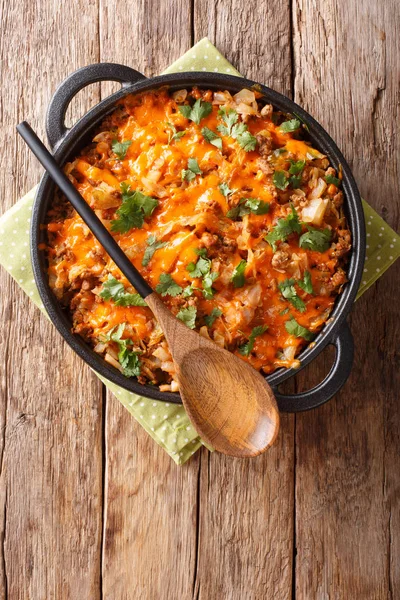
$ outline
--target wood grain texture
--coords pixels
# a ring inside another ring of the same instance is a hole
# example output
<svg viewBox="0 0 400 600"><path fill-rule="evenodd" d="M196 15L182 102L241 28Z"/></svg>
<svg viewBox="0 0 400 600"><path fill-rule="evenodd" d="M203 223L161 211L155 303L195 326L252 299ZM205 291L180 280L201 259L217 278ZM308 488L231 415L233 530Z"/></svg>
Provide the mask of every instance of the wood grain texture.
<svg viewBox="0 0 400 600"><path fill-rule="evenodd" d="M294 416L282 414L280 432L276 445L265 454L250 461L238 463L229 458L218 455L202 456L200 486L200 519L198 541L198 562L195 597L204 600L211 598L228 598L232 600L268 598L278 600L291 598L293 549L294 453ZM211 3L204 0L194 0L194 28L196 41L206 35L244 76L265 82L271 87L290 96L292 79L290 21L290 2L283 0L272 3L255 3L238 0L229 3L218 1ZM282 388L289 393L294 391L293 382L287 382Z"/></svg>
<svg viewBox="0 0 400 600"><path fill-rule="evenodd" d="M0 380L0 598L19 600L89 600L252 599L347 600L394 600L400 597L400 510L398 376L398 265L390 270L356 305L351 324L358 348L352 377L344 390L330 404L310 413L294 416L283 415L278 443L267 454L247 462L203 451L179 468L146 434L111 394L102 408L101 385L6 274L1 270L0 343L3 358ZM169 0L144 2L94 0L63 3L0 0L2 87L0 104L2 155L0 182L2 213L37 181L41 171L15 134L15 124L26 117L43 136L45 110L56 85L75 68L100 60L125 63L149 75L158 73L206 34L243 74L262 81L295 99L318 118L340 145L353 168L363 194L395 229L399 223L398 138L395 125L399 122L399 6L394 2L318 0L279 0L274 3ZM293 389L308 387L322 378L333 356L329 350L291 383ZM79 94L69 113L70 122L100 98L98 84ZM105 83L100 89L103 96L114 87Z"/></svg>
<svg viewBox="0 0 400 600"><path fill-rule="evenodd" d="M400 596L399 561L400 506L398 378L398 318L396 276L398 281L399 265L392 269L356 304L351 321L356 343L355 365L349 382L335 400L318 410L297 416L296 523L296 598L307 600L311 598L362 598L366 600L394 599ZM337 141L352 166L362 194L395 229L399 226L399 199L398 161L387 158L399 156L399 141L396 135L399 115L399 54L395 52L400 11L397 3L347 2L301 0L294 4L295 99L314 115ZM299 377L299 386L307 387L307 379L321 378L327 367L327 360L320 360Z"/></svg>
<svg viewBox="0 0 400 600"><path fill-rule="evenodd" d="M176 597L191 599L196 566L196 522L197 508L198 456L182 468L177 467L161 448L156 445L112 395L107 394L106 421L105 532L103 552L103 593L106 600L169 600ZM190 3L179 0L172 2L142 1L138 2L101 0L100 13L101 35L101 60L125 63L149 76L158 74L191 47ZM111 85L102 85L102 94L109 94Z"/></svg>
<svg viewBox="0 0 400 600"><path fill-rule="evenodd" d="M59 335L3 270L0 274L1 286L0 320L1 368L1 474L0 511L1 533L0 556L0 598L45 600L64 598L100 598L101 518L102 495L101 424L102 420L101 387L96 378L61 340ZM43 136L45 111L49 99L57 84L71 70L98 58L96 35L97 11L95 3L87 3L84 20L77 4L38 2L1 2L2 35L0 41L0 61L2 66L1 123L2 168L0 172L1 212L8 208L37 182L42 170L15 134L15 125L26 117ZM75 103L75 115L84 112L98 97L98 90L90 93Z"/></svg>

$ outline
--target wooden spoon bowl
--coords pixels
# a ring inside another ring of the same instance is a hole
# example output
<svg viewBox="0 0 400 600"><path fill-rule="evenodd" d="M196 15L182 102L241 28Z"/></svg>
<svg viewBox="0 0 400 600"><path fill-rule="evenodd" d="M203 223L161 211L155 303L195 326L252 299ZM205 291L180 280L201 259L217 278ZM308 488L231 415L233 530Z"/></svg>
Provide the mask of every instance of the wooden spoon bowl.
<svg viewBox="0 0 400 600"><path fill-rule="evenodd" d="M201 437L216 450L229 455L239 457L255 457L269 448L276 438L279 428L279 413L272 390L263 377L246 362L190 329L173 316L163 303L157 294L153 293L145 299L163 330L174 360L183 403L191 421Z"/></svg>

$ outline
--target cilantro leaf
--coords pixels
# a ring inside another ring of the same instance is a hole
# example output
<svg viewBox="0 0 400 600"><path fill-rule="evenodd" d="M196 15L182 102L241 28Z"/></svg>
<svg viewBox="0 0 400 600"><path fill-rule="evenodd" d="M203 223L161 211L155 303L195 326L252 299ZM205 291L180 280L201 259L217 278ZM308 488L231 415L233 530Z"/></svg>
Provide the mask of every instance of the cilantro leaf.
<svg viewBox="0 0 400 600"><path fill-rule="evenodd" d="M313 333L306 328L302 326L292 317L292 318L285 322L285 327L288 333L296 337L301 337L307 340L307 341L311 341L314 337Z"/></svg>
<svg viewBox="0 0 400 600"><path fill-rule="evenodd" d="M122 203L116 212L118 219L111 220L111 230L117 232L124 233L133 228L141 228L144 222L144 218L150 216L158 205L158 200L148 196L137 190L131 190L129 185L124 182L120 185L122 193Z"/></svg>
<svg viewBox="0 0 400 600"><path fill-rule="evenodd" d="M239 263L235 268L232 275L231 280L235 288L243 287L245 283L245 271L247 264L246 260L242 259Z"/></svg>
<svg viewBox="0 0 400 600"><path fill-rule="evenodd" d="M222 150L222 139L215 133L210 129L206 127L202 128L201 132L205 140L219 149Z"/></svg>
<svg viewBox="0 0 400 600"><path fill-rule="evenodd" d="M196 264L192 262L188 264L187 269L190 273L193 278L200 278L204 276L210 269L211 261L208 259L201 256L198 260Z"/></svg>
<svg viewBox="0 0 400 600"><path fill-rule="evenodd" d="M126 155L128 149L132 143L133 142L129 140L122 142L120 142L116 139L112 141L112 151L117 155L119 159L123 159L127 156Z"/></svg>
<svg viewBox="0 0 400 600"><path fill-rule="evenodd" d="M267 326L263 325L259 326L253 328L248 340L248 342L238 348L240 353L245 356L249 356L253 349L255 341L255 338L263 334L268 328Z"/></svg>
<svg viewBox="0 0 400 600"><path fill-rule="evenodd" d="M189 119L191 114L192 108L190 104L186 104L188 105L182 105L178 107L179 112L186 118Z"/></svg>
<svg viewBox="0 0 400 600"><path fill-rule="evenodd" d="M168 144L169 146L172 141L178 141L186 134L186 130L182 131L177 131L175 126L171 123L167 121L167 126L172 130L168 132Z"/></svg>
<svg viewBox="0 0 400 600"><path fill-rule="evenodd" d="M190 306L182 309L177 313L176 317L180 320L191 329L195 329L195 323L197 311L196 307L192 306Z"/></svg>
<svg viewBox="0 0 400 600"><path fill-rule="evenodd" d="M212 109L212 104L208 102L205 102L198 98L193 106L187 105L177 107L183 116L199 125L201 120L206 117L211 113Z"/></svg>
<svg viewBox="0 0 400 600"><path fill-rule="evenodd" d="M213 308L210 314L204 317L204 320L208 328L209 327L210 328L218 317L222 315L222 311L218 308Z"/></svg>
<svg viewBox="0 0 400 600"><path fill-rule="evenodd" d="M219 189L222 195L223 195L226 197L234 192L230 189L227 183L224 182L219 185Z"/></svg>
<svg viewBox="0 0 400 600"><path fill-rule="evenodd" d="M289 183L289 179L284 171L276 170L275 169L273 176L273 182L275 186L279 189L284 190L288 187Z"/></svg>
<svg viewBox="0 0 400 600"><path fill-rule="evenodd" d="M250 211L257 215L261 215L266 214L269 212L270 204L267 202L263 201L259 199L251 198L246 198L245 207L249 209L250 209Z"/></svg>
<svg viewBox="0 0 400 600"><path fill-rule="evenodd" d="M265 236L265 240L270 244L275 252L276 250L276 241L284 241L293 233L301 233L301 226L298 215L292 204L291 206L292 212L285 218L278 219L277 223L273 229Z"/></svg>
<svg viewBox="0 0 400 600"><path fill-rule="evenodd" d="M191 285L186 286L183 290L182 296L185 298L193 295L194 291L198 289L198 288L193 287L193 284L189 284Z"/></svg>
<svg viewBox="0 0 400 600"><path fill-rule="evenodd" d="M155 235L151 234L147 239L146 242L148 246L145 251L142 261L142 266L147 266L152 258L154 254L157 250L166 246L168 244L165 242L158 242Z"/></svg>
<svg viewBox="0 0 400 600"><path fill-rule="evenodd" d="M246 131L236 137L237 140L240 146L247 152L254 151L257 144L257 140L255 136L253 136L247 129Z"/></svg>
<svg viewBox="0 0 400 600"><path fill-rule="evenodd" d="M205 248L195 248L194 251L198 256L207 257L207 249Z"/></svg>
<svg viewBox="0 0 400 600"><path fill-rule="evenodd" d="M138 353L128 349L125 344L120 350L118 354L118 359L123 369L124 376L130 377L134 376L139 377L141 368L140 370L141 363L139 358Z"/></svg>
<svg viewBox="0 0 400 600"><path fill-rule="evenodd" d="M182 170L182 179L187 181L189 182L193 180L196 176L197 174L202 175L202 171L199 167L197 159L193 158L189 158L188 163L188 169L186 169Z"/></svg>
<svg viewBox="0 0 400 600"><path fill-rule="evenodd" d="M145 302L138 293L129 293L125 291L124 285L115 278L111 276L109 276L107 281L103 283L102 290L99 295L106 300L112 299L116 305L123 306L147 306Z"/></svg>
<svg viewBox="0 0 400 600"><path fill-rule="evenodd" d="M287 133L295 131L300 128L301 122L297 119L293 119L283 122L279 127L280 131L284 133Z"/></svg>
<svg viewBox="0 0 400 600"><path fill-rule="evenodd" d="M182 292L182 287L177 284L173 279L170 274L162 273L159 279L159 283L156 287L156 292L163 296L170 295L168 296L174 297L178 295Z"/></svg>
<svg viewBox="0 0 400 600"><path fill-rule="evenodd" d="M134 376L138 377L140 374L140 368L141 364L138 355L138 353L128 349L128 345L132 344L131 339L122 339L122 335L124 331L126 323L122 323L118 326L113 328L106 334L105 339L117 343L119 348L118 359L121 365L124 374L128 377Z"/></svg>
<svg viewBox="0 0 400 600"><path fill-rule="evenodd" d="M218 112L218 115L222 117L223 124L218 125L217 129L224 135L231 136L233 126L238 120L238 113L232 109L221 108Z"/></svg>
<svg viewBox="0 0 400 600"><path fill-rule="evenodd" d="M317 229L307 225L308 231L301 236L299 242L299 246L303 248L311 250L320 252L324 252L329 249L331 237L331 232L328 228L321 230Z"/></svg>
<svg viewBox="0 0 400 600"><path fill-rule="evenodd" d="M306 293L310 294L314 293L311 279L311 275L309 271L305 271L303 280L298 280L297 283L301 289L303 289Z"/></svg>
<svg viewBox="0 0 400 600"><path fill-rule="evenodd" d="M286 279L278 284L279 289L283 297L291 303L295 308L301 312L304 312L306 309L305 303L297 294L295 287L294 288L295 280L293 279Z"/></svg>
<svg viewBox="0 0 400 600"><path fill-rule="evenodd" d="M207 299L208 299L212 298L214 294L214 290L212 289L212 285L214 281L218 278L218 273L209 271L204 275L202 284L203 286L203 296Z"/></svg>
<svg viewBox="0 0 400 600"><path fill-rule="evenodd" d="M187 269L193 278L203 278L202 284L203 288L203 294L205 298L210 298L213 296L214 292L212 288L212 284L218 276L218 273L211 271L211 261L201 255L196 264L192 262L188 264Z"/></svg>
<svg viewBox="0 0 400 600"><path fill-rule="evenodd" d="M305 160L293 161L291 159L291 165L289 169L289 173L293 175L297 175L301 173L303 171L305 164Z"/></svg>
<svg viewBox="0 0 400 600"><path fill-rule="evenodd" d="M340 179L331 175L326 175L325 178L324 177L326 183L336 185L334 186L339 187L341 183Z"/></svg>
<svg viewBox="0 0 400 600"><path fill-rule="evenodd" d="M231 219L236 219L252 212L255 214L260 215L266 214L269 212L270 204L259 199L253 198L240 198L238 205L234 207L227 212L226 216Z"/></svg>

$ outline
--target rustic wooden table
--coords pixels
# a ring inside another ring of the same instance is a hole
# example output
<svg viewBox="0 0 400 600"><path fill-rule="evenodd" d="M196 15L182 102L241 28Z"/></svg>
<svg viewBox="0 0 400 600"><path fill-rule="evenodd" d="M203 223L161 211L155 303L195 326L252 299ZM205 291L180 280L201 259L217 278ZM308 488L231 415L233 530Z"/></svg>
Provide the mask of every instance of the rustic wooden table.
<svg viewBox="0 0 400 600"><path fill-rule="evenodd" d="M180 468L157 446L64 343L53 328L5 272L1 272L0 337L2 363L0 421L0 598L43 600L125 600L226 599L379 600L400 598L399 417L398 311L397 264L357 303L350 320L357 347L352 376L344 389L332 402L310 413L283 416L279 440L269 453L251 461L240 461L202 451ZM46 106L57 84L73 70L88 63L111 61L128 64L149 75L159 73L205 35L244 73L296 99L326 127L350 161L363 195L395 229L399 221L398 138L399 102L398 3L367 0L277 0L273 2L181 0L136 2L105 0L54 2L47 0L1 0L1 127L2 167L0 173L2 212L38 181L41 170L15 133L15 124L26 117L43 136ZM291 389L303 389L322 378L333 358L329 351L291 383ZM73 120L110 91L110 86L94 85L78 96L69 117Z"/></svg>

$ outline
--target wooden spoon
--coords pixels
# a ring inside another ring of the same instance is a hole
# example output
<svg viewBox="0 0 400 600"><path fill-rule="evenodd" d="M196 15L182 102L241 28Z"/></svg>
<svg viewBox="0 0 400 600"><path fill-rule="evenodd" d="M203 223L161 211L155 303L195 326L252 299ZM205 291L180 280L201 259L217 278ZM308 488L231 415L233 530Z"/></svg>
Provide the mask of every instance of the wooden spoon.
<svg viewBox="0 0 400 600"><path fill-rule="evenodd" d="M143 278L96 215L60 168L53 157L27 123L23 122L16 128L32 151L104 248L131 284L145 300L162 328L175 364L181 397L187 413L199 435L215 449L225 454L240 457L253 457L265 451L274 441L279 431L279 415L273 392L263 377L246 362L190 329L175 317Z"/></svg>

